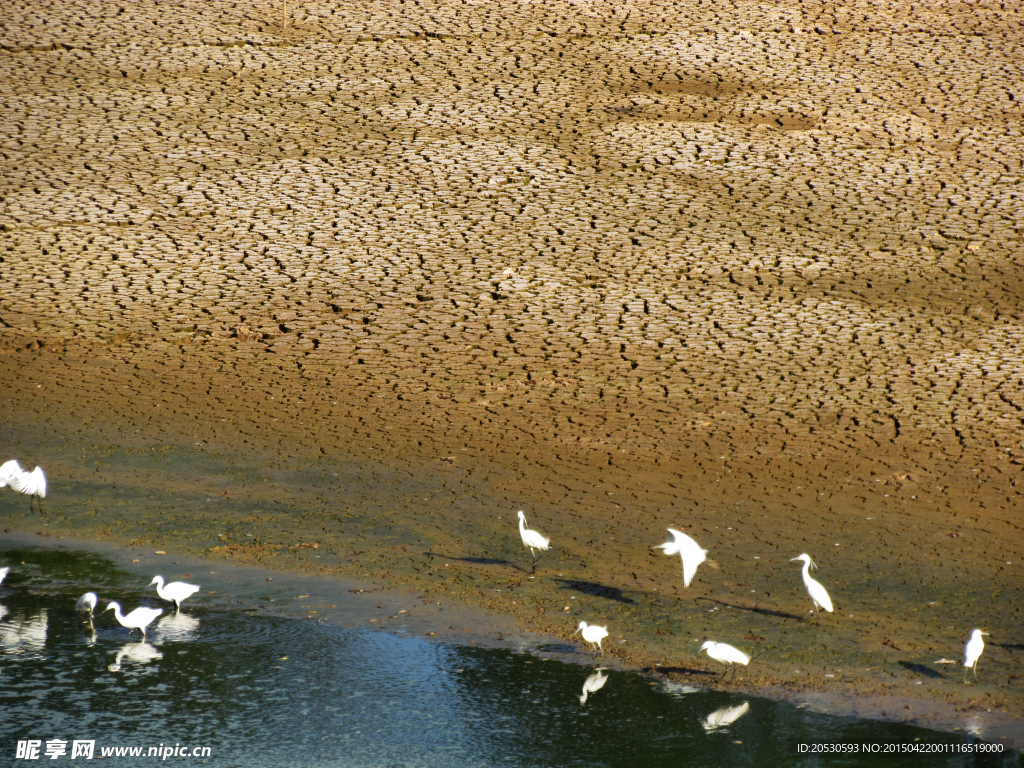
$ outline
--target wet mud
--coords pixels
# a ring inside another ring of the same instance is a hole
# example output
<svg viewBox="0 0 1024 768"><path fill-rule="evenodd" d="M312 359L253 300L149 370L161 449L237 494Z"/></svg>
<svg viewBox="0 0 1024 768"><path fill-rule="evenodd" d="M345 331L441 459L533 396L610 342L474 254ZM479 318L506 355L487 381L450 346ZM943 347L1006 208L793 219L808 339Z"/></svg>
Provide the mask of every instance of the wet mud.
<svg viewBox="0 0 1024 768"><path fill-rule="evenodd" d="M14 4L1 34L3 199L0 215L0 382L4 398L3 450L51 478L41 515L7 490L0 491L4 530L118 542L246 565L343 577L489 610L525 629L568 640L580 619L609 626L606 652L633 669L804 701L812 706L1017 738L1023 707L1021 480L1024 375L1021 240L1020 10L938 2L926 6L599 4L303 4L283 29L277 5L63 4ZM692 586L683 589L679 562L649 549L680 527L711 551ZM755 659L729 684L697 649L705 637L739 646ZM794 556L812 555L837 611L814 620ZM517 510L553 541L533 577L514 525ZM957 660L973 627L991 632L976 684L964 685Z"/></svg>

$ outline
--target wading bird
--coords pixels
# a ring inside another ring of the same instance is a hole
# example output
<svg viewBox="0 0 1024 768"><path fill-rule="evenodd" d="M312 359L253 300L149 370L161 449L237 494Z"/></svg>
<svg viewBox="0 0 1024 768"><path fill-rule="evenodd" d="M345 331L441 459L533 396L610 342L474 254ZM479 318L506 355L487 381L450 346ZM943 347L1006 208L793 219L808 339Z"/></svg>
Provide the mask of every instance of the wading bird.
<svg viewBox="0 0 1024 768"><path fill-rule="evenodd" d="M104 610L105 611L114 609L114 615L119 623L130 631L134 629L140 629L145 640L146 628L159 614L163 613L163 609L156 609L145 607L136 608L127 615L122 615L120 603L112 600Z"/></svg>
<svg viewBox="0 0 1024 768"><path fill-rule="evenodd" d="M747 665L750 660L749 656L736 648L727 644L710 641L705 641L701 647L700 652L706 650L709 657L723 663L728 664L735 675L735 669L734 664L738 664ZM723 672L723 679L726 673Z"/></svg>
<svg viewBox="0 0 1024 768"><path fill-rule="evenodd" d="M580 703L585 704L590 693L595 693L603 687L607 681L608 676L604 674L605 668L597 668L586 680L583 686L582 693L580 697Z"/></svg>
<svg viewBox="0 0 1024 768"><path fill-rule="evenodd" d="M688 587L699 565L706 560L707 550L701 548L694 539L677 530L669 528L668 531L672 536L674 540L652 548L663 549L666 556L681 555L685 588Z"/></svg>
<svg viewBox="0 0 1024 768"><path fill-rule="evenodd" d="M30 512L33 508L33 500L38 500L38 507L41 512L41 501L46 495L46 479L42 469L38 466L31 472L25 472L16 460L11 460L0 466L0 487L8 485L16 491L30 496Z"/></svg>
<svg viewBox="0 0 1024 768"><path fill-rule="evenodd" d="M540 533L534 530L527 529L525 526L525 518L524 511L518 511L519 529L524 544L530 550L533 557L533 566L531 572L535 571L537 559L537 555L534 550L546 551L549 547L549 538L545 537Z"/></svg>
<svg viewBox="0 0 1024 768"><path fill-rule="evenodd" d="M10 571L10 567L4 567L0 569L0 583L2 583Z"/></svg>
<svg viewBox="0 0 1024 768"><path fill-rule="evenodd" d="M98 601L97 595L92 592L88 592L79 597L76 603L76 613L80 614L85 613L91 618Z"/></svg>
<svg viewBox="0 0 1024 768"><path fill-rule="evenodd" d="M977 662L984 649L985 645L982 636L990 634L974 628L970 639L965 646L965 655L964 662L965 672L964 681L967 682L967 668L973 668L974 672L975 680L977 680Z"/></svg>
<svg viewBox="0 0 1024 768"><path fill-rule="evenodd" d="M573 634L582 631L582 636L585 641L599 648L603 656L603 648L601 648L601 640L609 635L606 627L592 625L588 625L585 621L581 621L577 629Z"/></svg>
<svg viewBox="0 0 1024 768"><path fill-rule="evenodd" d="M804 563L802 571L803 582L813 602L816 618L819 607L828 612L833 612L833 607L832 602L825 588L818 582L809 576L809 572L812 567L817 569L817 567L812 561L809 555L805 553L800 555L796 558L791 559L791 561L801 561Z"/></svg>
<svg viewBox="0 0 1024 768"><path fill-rule="evenodd" d="M182 582L171 582L165 586L163 577L157 574L150 583L150 586L156 584L159 597L166 601L173 601L176 605L176 610L180 610L180 603L192 595L200 590L200 586L189 584Z"/></svg>

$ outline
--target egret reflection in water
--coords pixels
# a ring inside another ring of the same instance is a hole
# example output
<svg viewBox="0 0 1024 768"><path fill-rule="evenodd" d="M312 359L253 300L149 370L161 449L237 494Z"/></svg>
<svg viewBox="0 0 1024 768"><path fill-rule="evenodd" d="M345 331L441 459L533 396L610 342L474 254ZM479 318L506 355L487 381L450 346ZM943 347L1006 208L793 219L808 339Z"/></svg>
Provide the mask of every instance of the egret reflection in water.
<svg viewBox="0 0 1024 768"><path fill-rule="evenodd" d="M176 612L165 615L158 620L154 628L160 641L181 642L194 640L199 628L199 620L187 614Z"/></svg>
<svg viewBox="0 0 1024 768"><path fill-rule="evenodd" d="M121 671L124 660L136 665L144 665L163 658L163 654L156 648L145 640L141 642L130 642L126 644L117 652L114 663L107 668L112 672Z"/></svg>
<svg viewBox="0 0 1024 768"><path fill-rule="evenodd" d="M743 702L742 704L731 707L723 707L711 713L703 720L702 724L705 731L709 733L715 732L723 730L747 713L750 708L749 702Z"/></svg>
<svg viewBox="0 0 1024 768"><path fill-rule="evenodd" d="M697 687L673 682L665 680L659 683L656 688L657 691L677 697L699 692L701 689Z"/></svg>
<svg viewBox="0 0 1024 768"><path fill-rule="evenodd" d="M38 614L20 619L11 618L0 623L0 647L11 653L38 652L45 650L48 627L48 617L46 609L42 609Z"/></svg>
<svg viewBox="0 0 1024 768"><path fill-rule="evenodd" d="M586 680L583 686L582 693L580 697L580 703L585 704L589 695L595 693L603 687L607 681L608 676L603 673L605 668L597 668Z"/></svg>
<svg viewBox="0 0 1024 768"><path fill-rule="evenodd" d="M92 645L96 643L97 635L92 617L91 616L79 621L79 629L83 639L87 645Z"/></svg>

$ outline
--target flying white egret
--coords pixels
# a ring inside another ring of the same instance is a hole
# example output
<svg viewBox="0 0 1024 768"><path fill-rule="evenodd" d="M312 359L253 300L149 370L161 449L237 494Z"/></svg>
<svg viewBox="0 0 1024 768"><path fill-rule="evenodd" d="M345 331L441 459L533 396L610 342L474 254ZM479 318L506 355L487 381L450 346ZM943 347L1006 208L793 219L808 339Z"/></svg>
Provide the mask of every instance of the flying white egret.
<svg viewBox="0 0 1024 768"><path fill-rule="evenodd" d="M816 618L819 607L828 612L833 612L833 604L827 592L823 586L809 575L810 568L818 569L808 554L804 553L795 558L790 561L803 561L802 577L806 588L813 602Z"/></svg>
<svg viewBox="0 0 1024 768"><path fill-rule="evenodd" d="M592 625L588 625L586 621L581 621L577 629L573 634L582 631L582 636L585 641L599 648L603 656L603 648L601 648L601 640L609 635L606 627Z"/></svg>
<svg viewBox="0 0 1024 768"><path fill-rule="evenodd" d="M10 571L10 567L4 567L0 569L0 583L2 583Z"/></svg>
<svg viewBox="0 0 1024 768"><path fill-rule="evenodd" d="M180 603L192 595L200 590L200 586L181 582L171 582L165 586L163 577L157 574L150 583L150 585L156 584L158 594L164 601L173 601L176 605L176 610L180 608Z"/></svg>
<svg viewBox="0 0 1024 768"><path fill-rule="evenodd" d="M141 630L145 640L146 627L159 615L163 613L163 609L156 609L145 607L140 607L135 609L126 615L122 615L121 607L119 603L112 600L104 610L105 611L114 609L114 614L118 622L123 626L131 630L136 628Z"/></svg>
<svg viewBox="0 0 1024 768"><path fill-rule="evenodd" d="M721 708L709 714L702 723L704 730L709 733L725 729L749 711L749 702L744 702L740 705Z"/></svg>
<svg viewBox="0 0 1024 768"><path fill-rule="evenodd" d="M87 613L91 619L98 600L97 595L92 592L88 592L79 597L76 603L76 614Z"/></svg>
<svg viewBox="0 0 1024 768"><path fill-rule="evenodd" d="M677 554L681 556L684 580L684 587L688 587L699 565L706 560L707 550L701 548L694 539L676 529L667 529L672 536L674 540L652 548L663 549L665 555L672 556Z"/></svg>
<svg viewBox="0 0 1024 768"><path fill-rule="evenodd" d="M525 518L524 511L518 511L519 529L524 545L529 548L533 557L533 567L531 572L536 570L537 555L534 550L546 551L549 547L549 539L537 531L525 528Z"/></svg>
<svg viewBox="0 0 1024 768"><path fill-rule="evenodd" d="M605 668L599 667L588 677L584 683L580 700L580 704L585 704L589 695L596 692L602 688L607 681L608 676L604 674Z"/></svg>
<svg viewBox="0 0 1024 768"><path fill-rule="evenodd" d="M975 679L977 680L977 662L984 649L985 645L982 636L990 634L974 628L970 639L965 646L965 656L964 660L965 674L964 679L966 684L967 678L967 668L974 668Z"/></svg>
<svg viewBox="0 0 1024 768"><path fill-rule="evenodd" d="M705 641L701 647L700 652L706 650L709 657L718 661L728 664L735 674L735 669L734 664L738 664L747 665L751 658L743 652L730 645L713 641ZM722 677L726 674L724 671Z"/></svg>

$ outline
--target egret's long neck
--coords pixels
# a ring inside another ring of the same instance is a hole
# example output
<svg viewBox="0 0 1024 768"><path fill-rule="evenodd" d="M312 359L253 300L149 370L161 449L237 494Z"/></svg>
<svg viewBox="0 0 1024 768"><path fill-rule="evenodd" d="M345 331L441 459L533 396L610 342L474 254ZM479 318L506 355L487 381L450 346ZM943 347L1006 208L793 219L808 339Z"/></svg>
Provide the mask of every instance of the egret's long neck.
<svg viewBox="0 0 1024 768"><path fill-rule="evenodd" d="M156 579L156 585L158 594L161 598L166 599L164 595L164 591L165 583L162 577L158 576Z"/></svg>
<svg viewBox="0 0 1024 768"><path fill-rule="evenodd" d="M810 573L810 560L805 561L803 568L803 577L806 582L811 580Z"/></svg>
<svg viewBox="0 0 1024 768"><path fill-rule="evenodd" d="M525 519L522 515L519 518L519 529L522 534L525 530Z"/></svg>
<svg viewBox="0 0 1024 768"><path fill-rule="evenodd" d="M122 614L121 607L117 602L113 603L113 608L114 614L117 619L119 623L124 624L124 615Z"/></svg>

